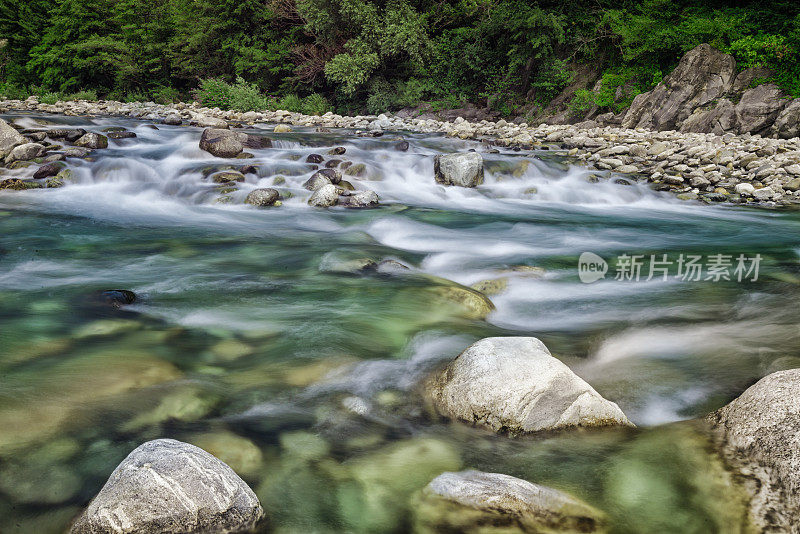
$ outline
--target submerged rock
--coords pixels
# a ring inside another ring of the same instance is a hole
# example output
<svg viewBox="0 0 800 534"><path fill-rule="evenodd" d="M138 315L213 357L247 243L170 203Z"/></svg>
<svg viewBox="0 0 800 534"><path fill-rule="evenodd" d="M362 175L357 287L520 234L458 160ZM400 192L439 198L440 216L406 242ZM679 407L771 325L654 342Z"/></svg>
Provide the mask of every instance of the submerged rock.
<svg viewBox="0 0 800 534"><path fill-rule="evenodd" d="M245 200L245 203L261 207L273 206L280 200L280 194L276 189L270 188L260 188L252 191L248 194Z"/></svg>
<svg viewBox="0 0 800 534"><path fill-rule="evenodd" d="M115 308L120 308L123 306L131 304L136 301L136 297L135 293L129 290L115 289L113 290L104 290L97 293L92 300L95 303L101 305L106 305Z"/></svg>
<svg viewBox="0 0 800 534"><path fill-rule="evenodd" d="M204 130L200 140L199 147L217 157L230 158L235 157L242 152L244 148L240 138L237 133L226 129L216 128L209 128Z"/></svg>
<svg viewBox="0 0 800 534"><path fill-rule="evenodd" d="M493 532L514 533L578 533L605 532L606 517L603 513L589 505L563 492L507 475L470 470L459 472L447 472L436 477L418 496L412 506L414 513L414 532L421 534L447 532L456 532L468 534L480 534L486 531L486 526L491 524Z"/></svg>
<svg viewBox="0 0 800 534"><path fill-rule="evenodd" d="M718 441L728 462L741 471L747 473L752 482L749 486L753 496L750 505L750 514L755 524L764 531L800 533L800 368L772 373L763 378L730 403L707 417L714 429Z"/></svg>
<svg viewBox="0 0 800 534"><path fill-rule="evenodd" d="M434 170L436 182L445 185L451 185L463 187L475 187L483 183L484 178L483 159L479 153L475 152L469 152L456 154L437 155L434 160Z"/></svg>
<svg viewBox="0 0 800 534"><path fill-rule="evenodd" d="M159 439L144 443L132 452L113 472L104 486L71 528L71 534L114 533L118 534L195 533L216 533L245 532L251 530L264 514L257 497L247 485L230 467L204 450L189 444L170 439Z"/></svg>
<svg viewBox="0 0 800 534"><path fill-rule="evenodd" d="M522 433L563 429L576 426L589 427L616 425L633 426L616 404L605 399L560 361L552 356L541 341L532 337L499 337L483 339L471 345L444 369L431 377L424 386L426 393L441 414L498 432Z"/></svg>

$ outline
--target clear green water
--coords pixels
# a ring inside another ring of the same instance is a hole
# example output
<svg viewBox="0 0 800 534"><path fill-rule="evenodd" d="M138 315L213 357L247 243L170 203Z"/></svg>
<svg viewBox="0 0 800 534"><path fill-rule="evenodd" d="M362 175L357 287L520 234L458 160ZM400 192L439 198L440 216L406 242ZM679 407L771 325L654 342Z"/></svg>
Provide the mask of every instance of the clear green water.
<svg viewBox="0 0 800 534"><path fill-rule="evenodd" d="M720 407L760 377L775 370L800 366L799 213L686 204L642 186L587 181L588 173L554 152L487 154L487 183L477 190L443 189L433 183L431 158L437 152L482 147L478 144L408 133L409 153L392 151L393 138L363 139L350 132L276 134L276 148L254 151L260 170L232 196L239 201L252 187L270 185L276 173L287 177L282 191L295 194L280 209L259 210L214 202L219 195L199 170L221 162L197 150L200 130L176 127L153 130L134 120L4 115L34 129L46 122L95 128L122 124L140 135L96 154L95 161L73 162L77 182L62 189L0 193L0 532L63 532L126 454L143 441L166 436L198 444L228 462L256 491L270 517L264 532L411 532L414 493L443 471L471 468L502 472L568 491L607 512L613 532L741 532L741 495L691 420ZM606 397L618 403L639 429L586 431L511 439L435 418L423 404L417 388L421 378L479 338L497 335L534 335ZM758 282L617 282L612 277L588 286L578 281L577 260L585 250L610 258L619 254L762 254ZM368 174L358 184L377 190L385 206L369 211L314 210L305 205L306 154L345 145L346 159L367 164ZM441 287L506 277L506 291L490 297L497 309L484 318L442 297ZM337 267L354 258L396 259L414 268L403 274L337 272ZM132 289L140 299L124 311L97 307L89 299L94 291L113 288ZM507 271L514 266L541 266L546 275L522 271Z"/></svg>

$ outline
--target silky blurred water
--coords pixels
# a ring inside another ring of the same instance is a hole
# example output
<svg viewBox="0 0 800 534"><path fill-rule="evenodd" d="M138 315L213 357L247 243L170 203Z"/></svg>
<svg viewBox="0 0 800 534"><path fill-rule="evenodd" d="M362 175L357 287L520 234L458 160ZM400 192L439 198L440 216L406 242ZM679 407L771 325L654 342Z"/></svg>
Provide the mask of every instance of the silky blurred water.
<svg viewBox="0 0 800 534"><path fill-rule="evenodd" d="M579 167L557 150L490 152L489 145L405 132L362 138L351 131L274 133L264 124L243 131L270 136L275 144L246 160L220 160L197 148L201 129L122 119L10 114L2 117L34 130L63 124L95 131L114 125L134 130L138 138L114 141L87 160L68 160L76 181L62 188L0 193L0 532L63 532L126 454L145 440L168 436L200 445L229 463L256 491L270 516L265 532L410 532L414 526L413 494L443 471L470 468L507 473L568 491L607 512L613 532L738 532L742 525L708 444L689 421L720 407L766 373L800 366L800 268L800 215L796 212L685 203L642 184ZM489 336L535 336L604 396L618 403L639 429L583 431L518 438L498 436L438 419L425 406L417 389L422 377L478 339ZM762 256L758 281L615 281L613 263L606 278L589 285L578 280L578 257L589 250L609 260L621 254ZM364 177L344 176L359 189L373 189L381 197L380 209L360 211L310 209L302 183L314 172L304 160L311 152L366 165ZM476 189L444 188L433 181L433 154L473 149L484 154L487 181ZM497 308L484 319L430 290L498 279L506 289L489 297ZM234 193L222 193L203 176L210 166L259 166ZM251 189L271 186L278 174L286 179L278 188L286 198L281 208L257 209L241 203ZM98 307L91 296L103 289L132 289L138 302L121 310ZM346 273L349 259L398 260L411 269ZM393 149L401 136L411 144L407 153ZM343 156L326 155L335 145L347 148ZM36 167L2 172L23 177Z"/></svg>

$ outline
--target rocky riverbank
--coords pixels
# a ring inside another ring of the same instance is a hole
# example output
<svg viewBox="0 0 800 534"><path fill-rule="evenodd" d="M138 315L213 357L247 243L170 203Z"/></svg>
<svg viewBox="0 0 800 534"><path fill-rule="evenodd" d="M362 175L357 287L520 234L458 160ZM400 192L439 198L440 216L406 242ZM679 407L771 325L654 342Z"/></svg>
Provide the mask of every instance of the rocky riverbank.
<svg viewBox="0 0 800 534"><path fill-rule="evenodd" d="M309 116L286 111L240 112L204 108L196 104L125 103L112 101L89 102L83 101L42 104L32 97L25 101L1 101L0 111L22 110L70 115L118 115L174 125L188 123L207 128L225 128L258 123L276 123L275 133L290 131L292 126L352 129L359 135L381 136L385 132L409 131L439 133L458 138L481 140L490 152L497 146L523 150L548 149L562 150L576 161L599 170L592 180L611 178L623 184L639 181L649 181L655 189L672 192L682 199L776 206L800 203L800 138L780 139L753 134L679 132L674 130L662 131L616 126L601 126L594 122L575 125L546 125L511 124L503 120L470 122L460 117L452 121L384 115L347 117L330 113L320 116ZM44 140L26 133L24 149L18 145L23 143L17 138L0 151L9 166L16 160L42 157L40 148L30 145ZM73 141L83 150L102 148L102 137ZM17 132L0 133L6 140ZM52 159L64 159L52 154Z"/></svg>

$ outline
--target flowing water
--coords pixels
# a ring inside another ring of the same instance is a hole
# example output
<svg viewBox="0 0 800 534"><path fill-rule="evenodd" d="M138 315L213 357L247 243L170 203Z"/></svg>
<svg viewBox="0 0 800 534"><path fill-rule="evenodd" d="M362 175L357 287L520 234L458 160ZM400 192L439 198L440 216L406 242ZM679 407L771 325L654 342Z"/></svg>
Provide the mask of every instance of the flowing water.
<svg viewBox="0 0 800 534"><path fill-rule="evenodd" d="M0 192L0 532L62 532L128 452L146 440L167 436L200 445L230 464L256 491L270 517L265 532L406 532L414 528L414 494L440 472L468 468L502 472L568 491L606 512L613 532L739 532L743 510L721 467L691 420L720 407L768 372L800 366L800 268L800 213L685 203L641 184L621 184L613 174L596 177L555 150L491 152L479 143L404 132L409 151L394 150L399 134L361 138L351 131L274 133L261 125L244 131L272 136L275 145L246 161L217 159L197 148L201 129L150 124L136 120L8 114L2 118L36 130L62 124L94 131L120 125L138 134L92 154L92 161L70 159L76 182L59 189ZM433 416L418 393L421 378L478 339L490 336L535 336L607 398L615 401L638 427L523 437L496 436ZM681 280L673 269L667 279L616 280L613 260L605 278L588 285L579 280L578 257L588 251L610 260L620 255L716 255L761 257L757 280ZM379 193L381 208L359 211L310 209L302 182L312 173L304 157L346 146L342 159L366 164L366 175L350 181ZM487 181L476 189L444 188L433 181L433 154L473 149L484 152ZM496 308L485 317L444 297L441 289L501 278L506 289L490 296ZM222 194L204 176L209 166L257 164L237 191ZM259 210L241 203L249 189L271 186L276 175L285 176L283 207ZM103 289L132 289L137 303L119 310L98 306L91 296ZM349 273L350 260L398 260L411 268Z"/></svg>

